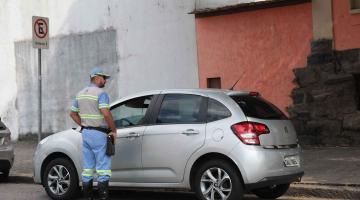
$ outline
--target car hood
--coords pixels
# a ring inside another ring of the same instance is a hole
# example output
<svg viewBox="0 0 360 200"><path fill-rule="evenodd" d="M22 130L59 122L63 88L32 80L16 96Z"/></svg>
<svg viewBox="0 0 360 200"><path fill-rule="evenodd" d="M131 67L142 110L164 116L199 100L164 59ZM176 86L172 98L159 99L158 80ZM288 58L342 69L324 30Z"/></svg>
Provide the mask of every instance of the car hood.
<svg viewBox="0 0 360 200"><path fill-rule="evenodd" d="M71 129L63 131L51 135L43 139L39 144L38 148L40 148L44 150L44 151L48 153L55 152L62 152L68 154L72 154L76 153L71 151L74 151L72 150L81 151L82 142L82 138L81 133L75 130Z"/></svg>

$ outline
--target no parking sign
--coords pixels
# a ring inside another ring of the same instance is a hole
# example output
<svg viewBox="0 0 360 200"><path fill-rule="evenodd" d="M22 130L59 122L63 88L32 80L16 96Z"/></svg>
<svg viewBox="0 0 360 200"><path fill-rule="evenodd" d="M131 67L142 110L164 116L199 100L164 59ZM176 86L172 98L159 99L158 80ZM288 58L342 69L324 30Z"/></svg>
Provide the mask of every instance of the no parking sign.
<svg viewBox="0 0 360 200"><path fill-rule="evenodd" d="M36 16L32 16L32 31L33 41L32 39L33 48L37 48L38 50L38 83L39 81L38 88L39 97L38 112L38 129L39 127L38 136L38 142L40 142L42 133L42 88L41 57L41 49L48 49L49 47L49 18Z"/></svg>
<svg viewBox="0 0 360 200"><path fill-rule="evenodd" d="M33 47L35 48L44 49L48 49L49 47L49 18L36 16L33 16L32 19L32 25Z"/></svg>

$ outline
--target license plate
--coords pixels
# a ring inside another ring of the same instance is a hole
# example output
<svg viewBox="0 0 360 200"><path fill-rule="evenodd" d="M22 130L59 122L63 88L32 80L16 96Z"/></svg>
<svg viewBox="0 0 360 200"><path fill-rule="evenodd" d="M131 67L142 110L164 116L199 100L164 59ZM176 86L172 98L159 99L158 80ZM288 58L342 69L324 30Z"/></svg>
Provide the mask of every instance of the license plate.
<svg viewBox="0 0 360 200"><path fill-rule="evenodd" d="M299 167L300 163L300 161L298 160L300 160L298 155L293 155L291 156L285 156L284 159L284 163L285 167Z"/></svg>

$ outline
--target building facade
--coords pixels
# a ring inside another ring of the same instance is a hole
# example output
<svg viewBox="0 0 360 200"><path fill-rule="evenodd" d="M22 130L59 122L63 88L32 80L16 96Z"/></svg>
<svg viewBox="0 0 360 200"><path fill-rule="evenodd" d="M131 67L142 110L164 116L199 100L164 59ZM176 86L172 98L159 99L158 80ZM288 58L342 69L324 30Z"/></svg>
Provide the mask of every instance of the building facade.
<svg viewBox="0 0 360 200"><path fill-rule="evenodd" d="M356 0L268 0L261 1L249 0L240 1L230 0L220 2L215 0L209 1L197 0L196 9L192 12L196 17L196 24L198 48L199 75L200 87L214 87L229 88L239 79L235 89L258 91L267 99L274 103L292 119L299 134L300 142L305 144L324 145L360 145L360 137L359 90L360 58L360 2Z"/></svg>
<svg viewBox="0 0 360 200"><path fill-rule="evenodd" d="M37 49L32 48L32 16L43 16L49 18L50 49L42 51L42 119L43 134L49 134L75 126L68 116L69 109L76 92L89 83L89 71L96 66L104 67L113 77L105 89L110 93L111 101L128 94L143 90L169 88L198 88L198 78L195 29L195 16L187 14L194 10L195 0L177 0L173 1L163 0L141 0L137 1L127 0L85 0L52 1L40 0L0 0L0 26L2 27L0 45L0 89L1 93L0 112L2 119L10 128L13 134L13 139L17 139L19 135L32 134L38 134L38 59ZM179 74L187 74L180 78Z"/></svg>

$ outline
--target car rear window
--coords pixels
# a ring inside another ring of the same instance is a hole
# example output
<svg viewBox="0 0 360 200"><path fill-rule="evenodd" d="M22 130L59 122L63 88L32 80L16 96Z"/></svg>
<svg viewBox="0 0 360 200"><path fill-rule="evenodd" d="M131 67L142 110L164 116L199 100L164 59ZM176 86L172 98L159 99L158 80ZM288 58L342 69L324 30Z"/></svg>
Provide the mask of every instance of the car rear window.
<svg viewBox="0 0 360 200"><path fill-rule="evenodd" d="M236 96L230 96L241 108L246 116L249 117L257 118L262 119L287 119L286 115L279 109L275 106L261 97L244 95L238 95Z"/></svg>
<svg viewBox="0 0 360 200"><path fill-rule="evenodd" d="M207 121L207 122L211 122L223 119L231 116L231 112L226 108L226 106L214 99L209 98L208 103Z"/></svg>

